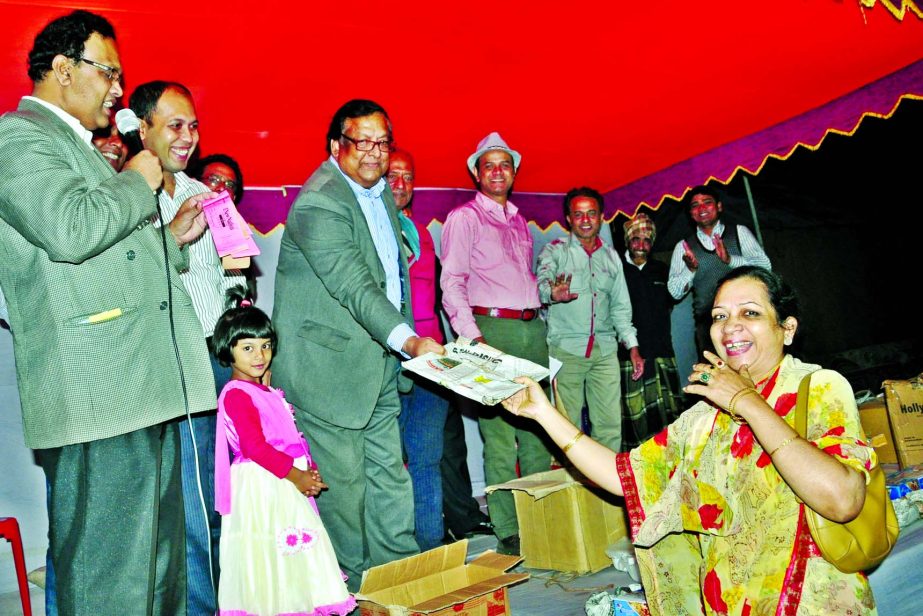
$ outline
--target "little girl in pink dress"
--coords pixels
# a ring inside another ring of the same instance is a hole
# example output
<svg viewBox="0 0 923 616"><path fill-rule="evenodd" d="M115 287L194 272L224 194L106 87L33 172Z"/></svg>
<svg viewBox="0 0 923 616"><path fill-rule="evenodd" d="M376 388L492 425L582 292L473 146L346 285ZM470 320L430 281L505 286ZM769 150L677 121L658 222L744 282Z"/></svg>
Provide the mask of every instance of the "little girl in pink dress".
<svg viewBox="0 0 923 616"><path fill-rule="evenodd" d="M220 553L219 616L325 616L349 614L357 605L346 589L330 540L318 515L313 497L326 487L311 458L307 442L295 426L292 409L280 391L263 384L277 339L268 317L234 289L230 295L237 305L222 316L213 333L213 348L218 361L232 366L232 378L219 395L215 479L216 509L223 515ZM228 452L229 445L234 457L230 463Z"/></svg>

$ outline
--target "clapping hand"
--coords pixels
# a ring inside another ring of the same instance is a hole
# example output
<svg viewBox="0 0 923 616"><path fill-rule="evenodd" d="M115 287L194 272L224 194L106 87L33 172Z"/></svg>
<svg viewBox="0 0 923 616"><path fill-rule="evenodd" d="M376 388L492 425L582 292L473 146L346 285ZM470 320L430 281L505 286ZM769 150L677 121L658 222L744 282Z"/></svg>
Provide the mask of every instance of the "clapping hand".
<svg viewBox="0 0 923 616"><path fill-rule="evenodd" d="M691 248L686 240L682 240L683 250L683 260L688 268L690 270L694 272L698 269L698 262L696 257Z"/></svg>
<svg viewBox="0 0 923 616"><path fill-rule="evenodd" d="M725 245L720 235L716 233L712 237L716 253L719 259L726 264L729 264L730 260L730 256Z"/></svg>

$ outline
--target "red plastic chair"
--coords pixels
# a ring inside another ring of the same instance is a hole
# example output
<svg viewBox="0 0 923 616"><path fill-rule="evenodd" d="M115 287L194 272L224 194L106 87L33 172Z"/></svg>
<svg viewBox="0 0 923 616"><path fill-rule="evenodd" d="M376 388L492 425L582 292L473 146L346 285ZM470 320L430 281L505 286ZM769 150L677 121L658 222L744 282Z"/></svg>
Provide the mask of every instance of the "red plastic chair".
<svg viewBox="0 0 923 616"><path fill-rule="evenodd" d="M26 568L24 558L22 540L17 520L14 518L0 518L0 536L12 542L14 560L22 606L24 616L32 616L31 605Z"/></svg>

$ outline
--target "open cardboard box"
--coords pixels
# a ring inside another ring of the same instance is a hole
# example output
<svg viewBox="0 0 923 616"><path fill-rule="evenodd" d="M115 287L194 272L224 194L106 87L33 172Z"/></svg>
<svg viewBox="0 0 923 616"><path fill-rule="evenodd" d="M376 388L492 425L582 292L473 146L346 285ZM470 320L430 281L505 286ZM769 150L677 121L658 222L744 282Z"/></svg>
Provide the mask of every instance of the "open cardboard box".
<svg viewBox="0 0 923 616"><path fill-rule="evenodd" d="M534 474L518 479L486 488L487 492L502 489L512 490L520 529L521 549L525 567L583 573L597 571L613 564L605 551L608 546L627 535L626 517L623 509L611 502L615 497L597 488L590 489L584 484L584 480L562 468Z"/></svg>
<svg viewBox="0 0 923 616"><path fill-rule="evenodd" d="M505 573L522 560L520 556L506 556L487 551L466 565L468 540L462 540L411 557L372 568L364 573L360 591L356 596L362 616L498 616L510 614L507 587L528 578L528 573Z"/></svg>

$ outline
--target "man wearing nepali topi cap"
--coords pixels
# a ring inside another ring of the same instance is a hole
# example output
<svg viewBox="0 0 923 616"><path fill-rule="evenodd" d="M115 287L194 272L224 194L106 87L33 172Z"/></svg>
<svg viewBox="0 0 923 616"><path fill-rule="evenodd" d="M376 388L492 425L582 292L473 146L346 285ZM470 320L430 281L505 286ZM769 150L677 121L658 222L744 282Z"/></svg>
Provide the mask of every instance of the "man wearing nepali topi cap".
<svg viewBox="0 0 923 616"><path fill-rule="evenodd" d="M668 266L664 263L650 258L657 229L649 216L641 212L624 224L624 234L626 247L624 273L631 302L634 324L636 328L640 351L646 359L642 379L636 380L623 378L633 368L627 353L620 351L623 379L622 406L626 420L623 424L623 447L628 450L645 441L671 423L685 407L681 385L678 378L671 337L671 313L674 302L667 288Z"/></svg>

